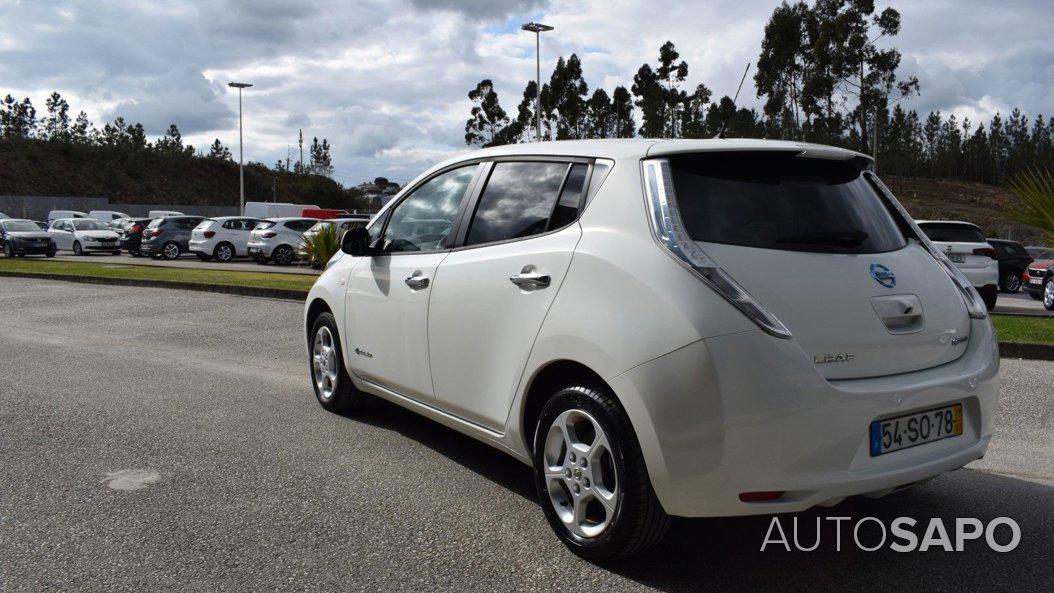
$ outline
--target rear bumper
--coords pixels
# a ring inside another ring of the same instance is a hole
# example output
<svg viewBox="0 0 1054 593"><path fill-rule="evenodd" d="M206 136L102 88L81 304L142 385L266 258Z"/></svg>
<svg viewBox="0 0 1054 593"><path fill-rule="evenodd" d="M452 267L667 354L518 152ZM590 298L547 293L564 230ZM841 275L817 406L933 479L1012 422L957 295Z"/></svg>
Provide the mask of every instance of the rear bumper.
<svg viewBox="0 0 1054 593"><path fill-rule="evenodd" d="M994 260L991 264L987 266L979 268L958 267L959 271L966 277L975 288L981 288L989 286L998 286L999 282L999 275L998 262Z"/></svg>
<svg viewBox="0 0 1054 593"><path fill-rule="evenodd" d="M793 340L775 339L756 330L702 340L619 375L610 382L626 408L639 438L657 496L669 514L681 516L724 516L795 512L853 495L884 492L961 467L983 455L991 437L998 396L998 351L990 322L972 321L971 340L963 357L938 367L895 376L827 382ZM964 404L963 435L875 457L870 456L869 430L870 422L954 403ZM741 502L740 493L782 491L784 496L767 502Z"/></svg>
<svg viewBox="0 0 1054 593"><path fill-rule="evenodd" d="M250 256L257 256L270 257L274 246L264 242L252 241L247 242L247 251Z"/></svg>
<svg viewBox="0 0 1054 593"><path fill-rule="evenodd" d="M214 241L206 239L201 240L189 240L188 247L189 251L196 253L201 253L211 255L213 254L215 248Z"/></svg>

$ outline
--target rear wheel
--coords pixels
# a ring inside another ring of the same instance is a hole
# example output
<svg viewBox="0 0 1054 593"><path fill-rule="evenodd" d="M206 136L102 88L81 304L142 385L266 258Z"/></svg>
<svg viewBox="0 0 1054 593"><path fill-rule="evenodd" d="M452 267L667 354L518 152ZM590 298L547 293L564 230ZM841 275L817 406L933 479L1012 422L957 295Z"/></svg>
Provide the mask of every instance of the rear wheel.
<svg viewBox="0 0 1054 593"><path fill-rule="evenodd" d="M560 389L543 407L536 428L534 442L534 469L537 494L548 522L561 541L575 554L592 561L605 561L641 552L660 542L670 522L653 491L638 440L625 413L606 389L585 385L575 385Z"/></svg>
<svg viewBox="0 0 1054 593"><path fill-rule="evenodd" d="M341 412L350 410L358 403L362 396L351 380L344 366L339 337L334 317L328 312L320 315L312 326L309 364L313 386L317 400L324 409L333 412Z"/></svg>
<svg viewBox="0 0 1054 593"><path fill-rule="evenodd" d="M85 253L80 243L78 242L74 242L73 246L73 250L74 254L78 256L82 256L86 254Z"/></svg>
<svg viewBox="0 0 1054 593"><path fill-rule="evenodd" d="M162 248L162 256L168 260L175 260L181 255L181 249L178 243L172 242L166 242Z"/></svg>
<svg viewBox="0 0 1054 593"><path fill-rule="evenodd" d="M1054 277L1050 277L1045 280L1043 291L1043 304L1046 309L1054 311Z"/></svg>
<svg viewBox="0 0 1054 593"><path fill-rule="evenodd" d="M1016 293L1021 287L1021 276L1018 274L1012 272L1005 275L1002 282L1002 287L1005 292L1012 293Z"/></svg>
<svg viewBox="0 0 1054 593"><path fill-rule="evenodd" d="M295 254L292 248L286 245L281 245L276 247L272 254L271 258L276 265L283 266L290 265L295 260Z"/></svg>
<svg viewBox="0 0 1054 593"><path fill-rule="evenodd" d="M235 252L234 247L229 243L220 243L215 249L213 255L218 261L224 263L229 262L234 258Z"/></svg>

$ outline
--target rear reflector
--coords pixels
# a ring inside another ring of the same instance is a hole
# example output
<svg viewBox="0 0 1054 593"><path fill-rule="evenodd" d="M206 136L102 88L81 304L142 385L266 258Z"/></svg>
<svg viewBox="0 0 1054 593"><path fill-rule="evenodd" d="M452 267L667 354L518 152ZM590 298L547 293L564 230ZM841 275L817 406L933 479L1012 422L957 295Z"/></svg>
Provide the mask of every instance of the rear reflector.
<svg viewBox="0 0 1054 593"><path fill-rule="evenodd" d="M216 233L213 231L205 231L203 234L205 238L210 238L214 237Z"/></svg>
<svg viewBox="0 0 1054 593"><path fill-rule="evenodd" d="M980 255L989 257L992 259L998 259L998 256L993 248L978 248L973 250L973 255Z"/></svg>
<svg viewBox="0 0 1054 593"><path fill-rule="evenodd" d="M758 492L747 492L739 494L739 499L743 502L758 502L774 500L782 497L785 493L785 491L762 491Z"/></svg>
<svg viewBox="0 0 1054 593"><path fill-rule="evenodd" d="M262 234L263 239L264 238L272 238L277 236L277 233L273 232L266 232Z"/></svg>

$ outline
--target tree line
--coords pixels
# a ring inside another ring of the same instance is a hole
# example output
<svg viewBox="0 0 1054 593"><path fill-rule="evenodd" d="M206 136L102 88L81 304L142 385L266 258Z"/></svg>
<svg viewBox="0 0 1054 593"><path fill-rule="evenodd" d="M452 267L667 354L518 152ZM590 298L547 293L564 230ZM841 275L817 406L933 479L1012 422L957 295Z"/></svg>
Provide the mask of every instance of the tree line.
<svg viewBox="0 0 1054 593"><path fill-rule="evenodd" d="M1054 157L1054 118L1030 118L1015 108L1006 119L999 112L988 122L978 124L934 111L924 117L900 104L923 91L917 76L900 74L901 53L887 43L901 30L901 15L891 7L878 11L873 0L801 0L776 7L767 23L753 77L758 99L763 99L762 112L737 106L728 94L714 101L712 92L703 82L685 89L689 66L669 40L659 48L657 63L640 65L629 88L617 86L610 95L600 87L590 93L578 55L560 59L540 93L541 139L612 138L712 138L724 131L731 137L783 139L841 146L875 155L878 168L885 174L954 178L998 184L1019 170L1049 166ZM537 140L534 80L527 83L514 117L503 110L491 79L484 79L467 93L473 104L465 128L465 143L481 147Z"/></svg>
<svg viewBox="0 0 1054 593"><path fill-rule="evenodd" d="M177 125L172 123L165 133L154 141L148 139L144 126L140 123L127 123L121 116L97 129L83 110L72 118L69 103L57 92L52 92L46 100L44 112L39 114L28 96L19 101L8 93L0 102L0 141L14 139L37 140L61 144L95 147L105 151L124 153L144 151L173 156L210 159L233 162L233 154L217 137L206 151L196 150L194 146L184 143ZM329 176L334 172L328 139L315 137L310 147L310 161L306 164L278 160L274 167L276 171Z"/></svg>

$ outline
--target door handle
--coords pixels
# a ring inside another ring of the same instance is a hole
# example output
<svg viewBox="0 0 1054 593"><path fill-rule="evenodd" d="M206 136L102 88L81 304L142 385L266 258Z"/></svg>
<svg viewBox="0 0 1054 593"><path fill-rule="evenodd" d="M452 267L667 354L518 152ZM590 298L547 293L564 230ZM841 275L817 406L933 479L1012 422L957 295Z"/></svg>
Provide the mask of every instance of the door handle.
<svg viewBox="0 0 1054 593"><path fill-rule="evenodd" d="M411 276L406 278L405 283L413 290L420 290L428 287L429 283L429 279L423 276L420 271L415 271Z"/></svg>
<svg viewBox="0 0 1054 593"><path fill-rule="evenodd" d="M551 282L550 276L531 271L524 271L511 277L510 281L519 287L527 289L542 288L547 288Z"/></svg>

